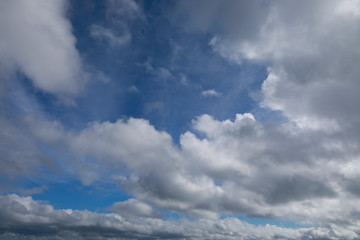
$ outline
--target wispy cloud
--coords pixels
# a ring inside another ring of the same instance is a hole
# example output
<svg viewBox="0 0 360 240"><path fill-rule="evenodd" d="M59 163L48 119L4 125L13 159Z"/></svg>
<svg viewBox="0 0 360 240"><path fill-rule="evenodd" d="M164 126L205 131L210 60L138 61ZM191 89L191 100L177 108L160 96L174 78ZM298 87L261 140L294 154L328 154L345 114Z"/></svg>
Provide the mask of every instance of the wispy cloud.
<svg viewBox="0 0 360 240"><path fill-rule="evenodd" d="M91 36L100 41L105 41L112 47L122 46L131 41L131 37L130 33L126 32L121 36L117 36L112 30L102 27L98 25L92 25L90 29Z"/></svg>

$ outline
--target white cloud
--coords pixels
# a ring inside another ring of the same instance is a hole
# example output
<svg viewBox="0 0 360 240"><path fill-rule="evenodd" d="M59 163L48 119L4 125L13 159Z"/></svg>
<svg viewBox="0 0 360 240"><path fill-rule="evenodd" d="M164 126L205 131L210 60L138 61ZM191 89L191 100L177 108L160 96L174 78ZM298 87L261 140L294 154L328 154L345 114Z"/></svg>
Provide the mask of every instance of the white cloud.
<svg viewBox="0 0 360 240"><path fill-rule="evenodd" d="M216 91L217 90L211 89L207 90L205 90L201 92L201 95L204 97L217 97L221 96L221 93Z"/></svg>
<svg viewBox="0 0 360 240"><path fill-rule="evenodd" d="M5 64L13 71L19 70L29 77L35 86L44 91L57 94L75 94L81 89L86 79L79 54L75 46L76 39L72 34L72 28L70 22L65 18L66 8L66 2L57 0L53 1L36 0L31 2L22 0L6 0L0 2L0 30L2 33L0 40L0 60L1 64Z"/></svg>

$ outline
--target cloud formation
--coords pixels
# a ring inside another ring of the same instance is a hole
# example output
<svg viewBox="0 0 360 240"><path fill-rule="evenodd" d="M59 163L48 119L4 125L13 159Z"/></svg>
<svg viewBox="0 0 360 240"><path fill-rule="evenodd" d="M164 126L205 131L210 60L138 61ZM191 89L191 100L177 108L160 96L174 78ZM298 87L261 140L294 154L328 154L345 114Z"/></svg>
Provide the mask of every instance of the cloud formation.
<svg viewBox="0 0 360 240"><path fill-rule="evenodd" d="M247 60L265 63L269 63L268 76L264 82L261 91L263 98L261 106L280 111L287 117L301 127L314 128L321 128L328 131L337 130L341 125L342 131L357 125L358 113L356 109L358 82L359 71L357 65L360 58L358 51L353 51L356 47L356 43L360 35L358 24L359 18L359 1L324 1L302 2L288 1L269 2L265 7L261 1L256 1L259 8L267 9L267 15L258 28L254 28L255 37L246 36L236 37L226 35L216 36L211 40L210 45L225 58L239 63L243 60Z"/></svg>
<svg viewBox="0 0 360 240"><path fill-rule="evenodd" d="M185 220L186 219L167 221L150 218L125 218L119 214L103 214L86 211L74 211L69 209L59 210L54 209L51 205L45 204L35 201L30 197L20 197L16 195L8 195L6 196L0 196L0 208L4 210L0 213L0 236L4 239L66 239L70 238L85 239L177 239L194 239L198 238L215 239L306 239L320 239L336 237L347 237L346 233L336 232L330 232L325 229L319 228L305 228L291 229L269 225L263 226L255 226L239 220L235 218L226 218L222 220L214 220L200 219L195 221Z"/></svg>
<svg viewBox="0 0 360 240"><path fill-rule="evenodd" d="M0 40L0 61L2 65L6 67L8 71L15 71L19 70L27 76L37 88L49 93L64 95L71 95L80 91L86 79L82 66L81 58L75 46L76 39L72 34L72 27L68 19L65 18L67 6L66 2L58 0L50 1L37 0L31 3L23 0L17 0L13 1L2 1L0 4L0 30L2 33Z"/></svg>
<svg viewBox="0 0 360 240"><path fill-rule="evenodd" d="M194 132L189 131L181 135L179 148L174 144L172 137L165 132L157 131L148 121L141 119L120 120L113 123L93 123L80 132L66 131L59 125L36 120L31 127L39 140L55 145L67 146L75 161L69 162L77 171L79 177L85 185L112 176L112 180L138 200L115 204L112 210L127 208L147 216L154 214L149 207L137 201L159 208L197 217L217 218L222 214L235 214L255 217L284 219L304 224L313 224L332 228L339 225L351 232L358 227L355 213L360 210L356 203L358 201L357 188L350 184L359 176L347 166L354 166L357 153L349 155L349 147L339 145L339 140L327 132L301 129L288 123L272 125L262 125L250 114L237 114L235 120L218 121L207 115L203 115L193 121ZM346 159L336 157L346 155L350 157Z"/></svg>
<svg viewBox="0 0 360 240"><path fill-rule="evenodd" d="M76 176L85 185L92 185L100 180L115 183L133 198L110 205L107 210L117 213L99 213L71 210L56 210L50 205L15 195L0 196L0 233L4 239L55 237L61 238L186 239L359 239L360 188L357 183L360 179L359 166L360 149L357 143L360 131L357 104L360 95L358 82L360 53L357 49L360 36L360 1L270 1L256 0L252 1L178 1L173 10L176 19L186 19L183 28L190 32L198 31L210 34L209 47L232 64L260 64L267 67L267 76L259 90L259 107L278 112L283 118L276 121L260 121L251 113L236 114L234 118L219 120L206 113L194 118L188 130L183 132L178 139L173 139L169 132L159 130L146 119L132 117L110 121L89 122L85 127L74 129L58 121L50 121L46 114L15 113L17 121L12 122L10 114L0 108L0 174L10 179L29 176L41 171L44 167L60 169L67 175ZM19 0L0 2L0 29L5 34L0 39L1 75L20 69L41 91L57 94L73 94L78 92L84 82L81 59L77 50L69 21L65 17L66 4L59 1L37 1L37 6ZM120 36L112 29L96 24L89 28L92 36L113 46L123 45L132 38L127 23L144 17L142 11L135 1L106 1L106 16L112 24L119 23ZM271 226L255 226L241 221L234 217L222 219L223 215L277 219L313 226L305 228L287 228ZM171 68L153 66L151 58L143 57L149 59L143 65L145 72L161 80L169 80L178 75ZM147 113L164 111L164 103L156 100L143 105ZM167 211L194 218L175 220L159 219ZM220 92L211 89L201 92L202 97L220 96ZM44 187L20 190L24 195L43 191ZM130 87L128 91L137 92L137 87ZM186 78L182 84L189 85Z"/></svg>

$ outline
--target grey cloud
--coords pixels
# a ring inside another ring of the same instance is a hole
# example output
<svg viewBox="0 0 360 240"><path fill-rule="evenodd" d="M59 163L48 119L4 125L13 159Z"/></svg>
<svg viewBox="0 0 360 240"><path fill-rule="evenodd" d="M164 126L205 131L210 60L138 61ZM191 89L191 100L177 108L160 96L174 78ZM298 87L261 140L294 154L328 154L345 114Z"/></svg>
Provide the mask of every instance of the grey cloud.
<svg viewBox="0 0 360 240"><path fill-rule="evenodd" d="M42 193L49 188L48 187L47 185L42 185L42 186L31 188L26 189L22 188L21 189L17 189L16 192L20 193L22 196L38 194Z"/></svg>
<svg viewBox="0 0 360 240"><path fill-rule="evenodd" d="M284 115L301 127L328 130L326 131L349 130L349 134L357 130L358 120L358 112L356 108L359 70L357 66L360 56L356 46L360 35L358 7L359 1L323 1L319 0L310 2L306 1L299 2L295 1L271 1L266 8L266 20L256 28L257 33L253 39L249 40L246 35L235 38L231 37L226 33L217 35L210 43L217 52L225 58L240 63L244 59L269 65L268 77L264 82L261 90L263 97L261 105L268 108L281 111ZM238 31L234 27L233 32Z"/></svg>
<svg viewBox="0 0 360 240"><path fill-rule="evenodd" d="M222 1L213 0L207 1L206 0L196 1L184 0L186 1L176 1L176 7L172 10L171 20L177 19L175 23L181 23L181 26L188 30L195 31L213 32L215 31L224 32L233 37L238 37L248 39L252 39L258 35L258 29L266 22L268 14L268 9L271 2L266 0L244 1L234 1L230 0Z"/></svg>
<svg viewBox="0 0 360 240"><path fill-rule="evenodd" d="M247 190L252 185L255 192L260 191L264 201L292 206L305 204L304 209L314 209L311 205L320 207L320 203L335 207L347 198L351 207L342 209L348 213L356 213L358 209L351 204L357 196L356 180L359 176L353 169L359 166L359 148L356 143L359 137L359 113L356 105L358 101L359 53L357 43L360 37L359 24L359 1L255 1L251 4L257 5L260 11L256 11L243 0L237 5L230 1L223 4L214 0L207 8L196 8L197 3L187 2L178 4L179 12L188 19L189 26L195 30L212 32L214 36L210 42L210 46L227 60L241 64L242 60L268 65L268 76L262 85L260 106L272 110L280 111L289 123L245 128L248 132L244 134L230 122L217 123L205 118L199 119L204 122L197 129L206 134L207 138L200 140L189 133L182 136L190 144L181 146L185 152L194 154L199 161L193 163L194 168L201 169L219 181L239 179L236 183ZM318 209L323 222L344 219L339 212L333 213L328 206L322 210ZM227 22L228 26L247 21L252 28L250 32L243 31L240 35L242 28L232 27L216 31L216 23ZM216 159L226 159L224 152L234 159L242 160L229 162L227 174L223 173ZM221 9L231 16L231 12L250 11L254 16L241 15L226 18L212 9ZM236 164L240 165L243 172L237 171ZM276 212L277 207L272 206L272 213ZM292 208L295 214L303 215L298 211ZM227 133L225 126L232 126ZM237 151L225 151L231 147ZM247 179L246 172L252 176Z"/></svg>
<svg viewBox="0 0 360 240"><path fill-rule="evenodd" d="M235 218L228 218L221 220L213 220L199 219L195 221L190 221L185 219L166 221L158 219L148 218L125 218L117 214L100 214L87 211L61 210L54 209L51 205L43 204L33 200L31 197L20 197L16 195L0 196L0 236L4 239L66 239L70 238L85 239L187 239L195 239L197 238L208 239L308 239L333 238L331 237L349 238L354 237L345 232L330 232L325 229L319 228L305 228L291 229L269 225L263 226L255 226L239 220Z"/></svg>
<svg viewBox="0 0 360 240"><path fill-rule="evenodd" d="M333 198L337 196L333 189L325 183L321 182L317 180L313 180L309 179L304 176L299 176L295 175L293 176L282 176L281 178L277 176L269 177L264 177L264 181L260 184L254 186L254 191L258 191L264 196L266 200L272 204L281 204L285 203L289 201L301 201L305 199L309 199L323 197L328 197ZM271 179L271 181L268 180Z"/></svg>
<svg viewBox="0 0 360 240"><path fill-rule="evenodd" d="M358 207L349 204L345 207L340 205L347 197L347 190L340 183L344 182L356 173L348 172L350 168L344 165L352 166L351 159L339 159L328 154L329 147L334 156L341 156L348 150L346 146L331 147L336 146L337 142L321 131L301 131L295 126L285 123L274 128L273 125L262 125L250 114L237 114L235 120L218 121L206 114L193 121L194 129L204 135L200 138L190 131L181 135L179 148L174 145L171 136L164 132L158 131L146 121L142 119L132 119L110 123L94 123L79 132L66 131L56 124L42 121L34 121L32 128L37 137L51 144L59 144L68 147L74 159L68 164L75 165L80 178L86 185L109 175L113 176L113 180L122 188L142 202L158 208L196 216L215 218L222 214L239 214L269 218L286 218L292 221L327 224L329 214L332 218L340 220L346 216L340 210L357 211ZM331 202L340 212L330 214L325 202ZM87 156L92 156L91 161L81 161ZM306 141L311 137L316 133L314 141ZM343 174L350 175L344 179ZM305 208L309 211L299 211Z"/></svg>
<svg viewBox="0 0 360 240"><path fill-rule="evenodd" d="M0 154L1 158L0 165L0 175L10 179L14 179L21 176L31 175L35 175L39 168L47 168L51 169L53 166L53 161L42 151L34 140L34 136L29 130L22 128L23 122L21 121L16 121L10 122L7 118L0 117Z"/></svg>
<svg viewBox="0 0 360 240"><path fill-rule="evenodd" d="M132 217L130 216L139 217L137 216L144 217L152 217L157 218L161 217L161 213L155 210L149 205L136 199L129 199L129 200L122 202L117 202L108 208L110 210L118 213L124 216L125 216Z"/></svg>
<svg viewBox="0 0 360 240"><path fill-rule="evenodd" d="M150 210L154 207L161 210L168 210L196 217L204 217L215 219L222 214L235 214L268 218L277 218L307 224L317 224L329 229L342 225L342 230L355 235L358 228L356 221L356 212L360 211L357 196L348 183L356 180L359 174L354 170L357 163L355 154L347 154L349 147L338 143L338 139L322 131L307 130L285 123L276 126L260 124L251 114L237 114L234 120L218 121L208 115L202 115L193 121L194 132L186 132L180 138L179 146L175 145L170 135L157 130L146 120L138 119L119 120L115 122L92 123L80 131L67 130L58 123L31 116L26 118L27 139L33 144L45 144L60 154L66 151L68 160L57 164L65 171L72 174L76 173L85 185L99 180L114 181L123 189L136 198L136 200L113 205L113 210L126 215L142 215L156 217L157 212ZM11 172L12 165L3 164L4 171ZM11 148L6 151L14 152ZM34 158L35 163L40 159Z"/></svg>

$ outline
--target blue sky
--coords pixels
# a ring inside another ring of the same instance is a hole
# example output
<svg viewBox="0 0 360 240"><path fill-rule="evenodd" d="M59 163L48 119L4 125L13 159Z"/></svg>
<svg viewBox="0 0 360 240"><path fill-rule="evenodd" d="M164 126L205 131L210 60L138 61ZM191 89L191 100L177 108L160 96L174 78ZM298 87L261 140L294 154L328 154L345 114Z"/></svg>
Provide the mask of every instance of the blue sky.
<svg viewBox="0 0 360 240"><path fill-rule="evenodd" d="M267 0L246 1L190 0L167 1L109 0L66 1L62 0L45 1L5 0L0 3L0 161L0 236L4 239L174 239L359 239L359 219L359 146L359 70L360 54L357 50L360 36L360 2L356 0L277 1Z"/></svg>

